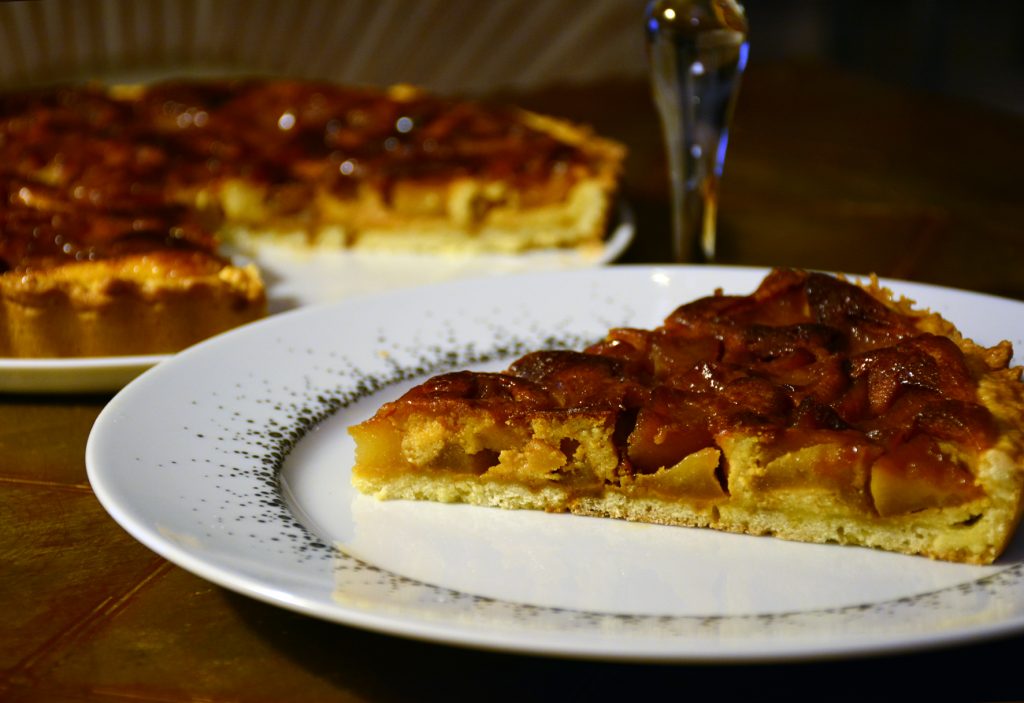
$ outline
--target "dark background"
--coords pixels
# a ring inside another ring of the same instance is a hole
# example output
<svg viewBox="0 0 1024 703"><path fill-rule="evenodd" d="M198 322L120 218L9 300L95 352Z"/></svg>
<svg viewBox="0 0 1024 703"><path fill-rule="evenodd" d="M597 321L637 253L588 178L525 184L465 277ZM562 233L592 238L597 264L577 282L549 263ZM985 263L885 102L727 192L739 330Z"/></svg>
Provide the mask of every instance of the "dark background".
<svg viewBox="0 0 1024 703"><path fill-rule="evenodd" d="M753 0L743 3L751 26L751 63L790 59L826 62L848 71L917 90L963 98L1024 115L1024 2L1005 0L990 2L969 2L949 0Z"/></svg>

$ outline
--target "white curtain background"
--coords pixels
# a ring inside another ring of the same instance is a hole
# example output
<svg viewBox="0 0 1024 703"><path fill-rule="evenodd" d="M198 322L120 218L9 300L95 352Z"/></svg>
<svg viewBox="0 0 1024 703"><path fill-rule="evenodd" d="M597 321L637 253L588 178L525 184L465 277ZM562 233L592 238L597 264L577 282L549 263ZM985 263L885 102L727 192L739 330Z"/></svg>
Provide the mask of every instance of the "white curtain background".
<svg viewBox="0 0 1024 703"><path fill-rule="evenodd" d="M40 0L33 2L0 3L0 86L94 79L144 79L168 75L277 74L378 86L407 81L442 93L475 94L560 83L578 83L613 77L644 76L643 0Z"/></svg>

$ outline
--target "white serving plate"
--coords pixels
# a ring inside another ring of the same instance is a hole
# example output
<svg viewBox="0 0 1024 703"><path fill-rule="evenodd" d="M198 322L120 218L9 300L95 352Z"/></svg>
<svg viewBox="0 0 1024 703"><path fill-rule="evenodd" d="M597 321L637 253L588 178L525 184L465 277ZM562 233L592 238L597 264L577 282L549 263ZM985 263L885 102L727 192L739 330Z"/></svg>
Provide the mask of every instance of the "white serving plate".
<svg viewBox="0 0 1024 703"><path fill-rule="evenodd" d="M318 618L392 634L463 646L536 654L636 661L774 661L907 651L979 640L1024 629L1024 541L1019 536L999 563L985 568L866 550L581 517L402 501L379 502L350 488L353 445L345 430L430 373L455 367L498 368L530 347L587 344L613 325L652 326L679 304L720 288L742 294L754 289L765 271L739 268L623 266L446 283L295 310L201 343L141 375L110 402L96 422L87 447L88 476L101 503L124 528L154 551L195 574L243 594ZM958 322L967 334L988 345L1024 329L1024 304L977 294L892 281L889 286Z"/></svg>

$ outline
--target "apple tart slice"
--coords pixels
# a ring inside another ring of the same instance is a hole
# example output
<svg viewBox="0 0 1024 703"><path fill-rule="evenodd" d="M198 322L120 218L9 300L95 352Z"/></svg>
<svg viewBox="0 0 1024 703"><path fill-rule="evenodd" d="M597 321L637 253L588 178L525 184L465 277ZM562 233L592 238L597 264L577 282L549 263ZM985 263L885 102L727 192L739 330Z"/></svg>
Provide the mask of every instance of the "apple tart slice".
<svg viewBox="0 0 1024 703"><path fill-rule="evenodd" d="M967 340L946 320L892 295L873 280L860 285L820 273L775 269L750 296L714 295L679 307L656 329L613 328L604 340L583 351L540 351L525 355L502 373L454 372L427 380L349 431L356 440L355 487L380 499L417 499L552 511L721 530L819 543L851 544L968 563L989 564L1003 552L1021 517L1024 478L1024 387L1008 341L987 349Z"/></svg>

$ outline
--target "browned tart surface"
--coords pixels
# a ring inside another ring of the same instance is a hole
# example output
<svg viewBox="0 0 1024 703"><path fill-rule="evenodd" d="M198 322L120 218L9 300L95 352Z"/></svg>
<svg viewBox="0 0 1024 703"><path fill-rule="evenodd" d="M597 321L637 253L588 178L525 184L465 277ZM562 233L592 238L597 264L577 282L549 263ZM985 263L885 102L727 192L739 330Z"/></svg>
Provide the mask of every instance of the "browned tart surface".
<svg viewBox="0 0 1024 703"><path fill-rule="evenodd" d="M421 498L562 511L778 536L807 541L848 543L968 562L990 562L1003 550L1020 517L1024 466L1024 390L1008 342L989 349L972 344L939 316L916 310L873 284L860 286L823 274L777 269L749 296L714 295L679 307L657 329L612 329L605 340L584 351L541 351L524 356L503 373L459 372L432 378L351 431L358 443L354 481L362 490L386 498Z"/></svg>

